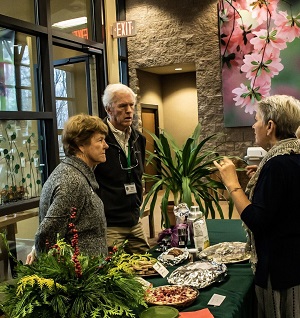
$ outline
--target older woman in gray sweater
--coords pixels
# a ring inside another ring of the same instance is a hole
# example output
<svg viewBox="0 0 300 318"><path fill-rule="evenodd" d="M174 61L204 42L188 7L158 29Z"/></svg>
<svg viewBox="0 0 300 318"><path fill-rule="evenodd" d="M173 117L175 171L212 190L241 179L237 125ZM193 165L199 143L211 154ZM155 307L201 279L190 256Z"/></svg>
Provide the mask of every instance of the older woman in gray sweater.
<svg viewBox="0 0 300 318"><path fill-rule="evenodd" d="M106 161L105 151L108 147L105 141L107 133L107 127L99 117L82 114L71 117L66 123L63 132L62 140L66 157L54 170L45 183L43 187L40 199L39 219L40 223L35 239L35 249L27 256L27 263L31 264L35 256L35 251L40 252L45 250L47 241L51 245L55 244L58 235L69 243L72 238L72 234L69 230L70 217L72 208L76 208L76 218L71 220L78 232L78 245L81 253L93 256L101 254L107 254L106 231L106 222L103 204L101 200L95 192L99 187L94 175L93 171L96 165Z"/></svg>

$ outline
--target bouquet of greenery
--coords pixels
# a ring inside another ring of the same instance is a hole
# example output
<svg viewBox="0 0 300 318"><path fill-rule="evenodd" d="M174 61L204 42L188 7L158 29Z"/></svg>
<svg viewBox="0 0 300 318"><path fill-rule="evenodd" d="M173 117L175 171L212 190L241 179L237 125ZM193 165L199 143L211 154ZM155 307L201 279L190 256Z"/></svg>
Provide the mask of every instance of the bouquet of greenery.
<svg viewBox="0 0 300 318"><path fill-rule="evenodd" d="M13 318L25 317L30 318L40 317L45 318L89 318L136 317L135 311L147 306L144 299L145 291L141 282L135 278L134 271L130 260L134 258L131 255L124 253L124 243L119 246L115 246L108 256L90 257L80 253L78 247L78 235L72 221L69 226L74 235L71 244L67 244L63 239L58 239L56 244L48 248L48 251L40 255L32 265L24 265L18 260L16 270L18 275L11 283L7 283L1 286L1 291L4 295L4 300L0 306L6 317Z"/></svg>

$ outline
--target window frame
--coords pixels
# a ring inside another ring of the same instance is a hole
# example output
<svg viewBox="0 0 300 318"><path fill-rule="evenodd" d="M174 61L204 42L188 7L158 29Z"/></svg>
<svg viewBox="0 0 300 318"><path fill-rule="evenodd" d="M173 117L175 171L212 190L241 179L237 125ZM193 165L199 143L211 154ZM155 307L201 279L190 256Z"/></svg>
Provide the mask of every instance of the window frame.
<svg viewBox="0 0 300 318"><path fill-rule="evenodd" d="M38 102L41 106L40 111L0 111L1 120L41 120L44 140L42 152L44 157L40 159L45 163L45 180L58 164L59 160L58 132L57 128L53 64L52 46L57 45L72 49L78 49L83 52L95 55L96 61L96 66L99 116L103 118L106 114L102 104L101 97L104 90L107 84L107 67L104 58L105 40L102 23L104 23L104 5L103 0L91 0L92 32L94 41L80 38L73 35L66 34L52 29L51 24L50 0L35 0L35 8L36 24L24 21L11 17L0 14L0 26L18 32L24 33L36 37L37 45L37 59L39 67L38 74L40 80L36 89ZM0 206L0 216L6 215L38 207L39 203L39 198L33 198L6 204Z"/></svg>

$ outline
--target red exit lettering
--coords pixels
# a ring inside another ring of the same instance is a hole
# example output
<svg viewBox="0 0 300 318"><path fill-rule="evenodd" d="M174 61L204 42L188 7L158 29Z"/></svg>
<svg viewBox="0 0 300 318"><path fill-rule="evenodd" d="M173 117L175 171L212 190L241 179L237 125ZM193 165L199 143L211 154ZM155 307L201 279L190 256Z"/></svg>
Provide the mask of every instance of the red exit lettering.
<svg viewBox="0 0 300 318"><path fill-rule="evenodd" d="M136 35L135 21L119 21L115 23L114 22L112 29L112 33L113 37L118 38L122 37L126 37Z"/></svg>
<svg viewBox="0 0 300 318"><path fill-rule="evenodd" d="M85 29L76 30L71 33L76 36L81 38L88 39L88 30L87 28L83 28Z"/></svg>

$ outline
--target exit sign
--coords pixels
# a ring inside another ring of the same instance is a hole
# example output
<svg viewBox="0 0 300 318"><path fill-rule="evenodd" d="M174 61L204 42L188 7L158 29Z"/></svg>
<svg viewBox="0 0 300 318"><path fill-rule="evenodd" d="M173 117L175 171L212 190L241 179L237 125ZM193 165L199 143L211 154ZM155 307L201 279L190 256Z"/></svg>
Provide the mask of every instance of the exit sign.
<svg viewBox="0 0 300 318"><path fill-rule="evenodd" d="M118 21L112 25L111 35L115 38L127 37L136 35L136 28L135 21L131 20L132 21Z"/></svg>

